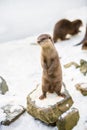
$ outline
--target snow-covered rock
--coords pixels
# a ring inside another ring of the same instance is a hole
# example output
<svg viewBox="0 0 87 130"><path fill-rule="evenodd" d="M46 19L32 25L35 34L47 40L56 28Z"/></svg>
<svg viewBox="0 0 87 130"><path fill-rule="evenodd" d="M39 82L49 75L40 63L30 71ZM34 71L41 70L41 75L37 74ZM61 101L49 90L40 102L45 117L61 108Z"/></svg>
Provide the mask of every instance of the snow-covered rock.
<svg viewBox="0 0 87 130"><path fill-rule="evenodd" d="M5 115L4 110L0 108L0 124L3 119L4 121L6 117L6 113Z"/></svg>
<svg viewBox="0 0 87 130"><path fill-rule="evenodd" d="M10 103L6 105L1 108L2 114L1 114L3 118L1 118L1 116L0 117L1 119L0 120L1 124L4 125L8 125L12 122L15 121L19 116L20 118L20 114L21 115L25 112L25 108L23 106L16 104L17 105L13 104Z"/></svg>
<svg viewBox="0 0 87 130"><path fill-rule="evenodd" d="M35 90L34 90L28 95L27 100L27 112L33 116L34 117L41 120L42 121L48 124L54 124L57 120L60 115L66 111L72 106L73 102L72 98L71 97L66 89L64 91L65 96L64 98L60 96L59 96L55 93L47 93L47 97L45 99L41 100L40 101L39 97L41 94L41 90L40 86L37 86Z"/></svg>
<svg viewBox="0 0 87 130"><path fill-rule="evenodd" d="M0 76L0 92L1 94L5 94L8 90L8 87L6 82L4 78Z"/></svg>
<svg viewBox="0 0 87 130"><path fill-rule="evenodd" d="M79 119L79 113L78 109L74 108L72 108L66 112L59 117L57 123L56 124L58 128L58 130L72 130L72 129L77 123Z"/></svg>
<svg viewBox="0 0 87 130"><path fill-rule="evenodd" d="M87 96L87 83L80 83L75 85L76 89L80 91L84 96Z"/></svg>

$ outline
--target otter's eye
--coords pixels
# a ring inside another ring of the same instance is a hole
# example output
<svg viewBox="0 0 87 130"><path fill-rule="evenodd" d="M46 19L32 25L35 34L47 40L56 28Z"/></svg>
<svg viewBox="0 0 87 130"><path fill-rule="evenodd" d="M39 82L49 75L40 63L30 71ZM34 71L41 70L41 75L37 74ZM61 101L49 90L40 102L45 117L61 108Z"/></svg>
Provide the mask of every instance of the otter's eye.
<svg viewBox="0 0 87 130"><path fill-rule="evenodd" d="M48 38L53 42L51 37Z"/></svg>
<svg viewBox="0 0 87 130"><path fill-rule="evenodd" d="M51 37L48 38L51 39Z"/></svg>

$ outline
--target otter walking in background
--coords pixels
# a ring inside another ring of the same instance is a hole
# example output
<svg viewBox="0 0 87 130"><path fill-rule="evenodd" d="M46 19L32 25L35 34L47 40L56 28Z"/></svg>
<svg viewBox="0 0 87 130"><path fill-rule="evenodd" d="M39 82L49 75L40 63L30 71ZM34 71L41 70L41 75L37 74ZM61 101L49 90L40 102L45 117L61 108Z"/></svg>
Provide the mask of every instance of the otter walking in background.
<svg viewBox="0 0 87 130"><path fill-rule="evenodd" d="M82 48L82 50L87 50L87 41L86 39L83 43Z"/></svg>
<svg viewBox="0 0 87 130"><path fill-rule="evenodd" d="M80 45L81 44L82 44L82 48L83 50L87 50L87 24L86 26L86 30L85 35L81 42L75 45L76 46Z"/></svg>
<svg viewBox="0 0 87 130"><path fill-rule="evenodd" d="M58 21L55 25L53 33L53 38L54 42L57 42L58 39L64 40L67 39L66 36L67 34L74 35L78 33L79 31L80 33L79 29L81 25L82 27L82 21L78 19L77 19L73 21L72 22L66 19L61 19L63 20Z"/></svg>
<svg viewBox="0 0 87 130"><path fill-rule="evenodd" d="M48 92L52 93L55 92L59 95L63 96L63 94L61 94L62 80L62 71L59 58L58 54L55 47L52 39L50 35L46 34L43 34L39 36L37 40L37 42L41 47L41 64L43 69L42 78L42 95L38 98L43 99L46 97L46 93Z"/></svg>

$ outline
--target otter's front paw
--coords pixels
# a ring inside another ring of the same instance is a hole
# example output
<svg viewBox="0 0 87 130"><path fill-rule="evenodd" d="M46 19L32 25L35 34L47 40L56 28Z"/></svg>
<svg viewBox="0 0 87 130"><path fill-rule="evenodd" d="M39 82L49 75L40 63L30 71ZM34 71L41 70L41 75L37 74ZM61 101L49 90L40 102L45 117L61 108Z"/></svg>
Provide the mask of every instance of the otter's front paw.
<svg viewBox="0 0 87 130"><path fill-rule="evenodd" d="M53 73L53 72L49 70L48 73L48 75L52 75Z"/></svg>

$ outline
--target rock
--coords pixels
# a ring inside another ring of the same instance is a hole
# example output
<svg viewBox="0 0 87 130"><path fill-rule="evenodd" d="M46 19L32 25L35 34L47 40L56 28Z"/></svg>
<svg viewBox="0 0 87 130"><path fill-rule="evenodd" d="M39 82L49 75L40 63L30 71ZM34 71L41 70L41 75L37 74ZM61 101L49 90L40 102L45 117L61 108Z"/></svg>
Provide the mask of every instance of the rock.
<svg viewBox="0 0 87 130"><path fill-rule="evenodd" d="M79 113L78 109L74 108L73 108L69 110L63 114L59 117L57 122L56 123L56 124L58 128L58 130L72 130L72 129L77 123L79 119Z"/></svg>
<svg viewBox="0 0 87 130"><path fill-rule="evenodd" d="M64 67L67 68L71 67L73 64L76 68L80 67L78 66L80 65L75 62L71 62L66 64L65 63Z"/></svg>
<svg viewBox="0 0 87 130"><path fill-rule="evenodd" d="M1 108L3 112L2 116L3 115L2 117L4 117L1 122L2 125L9 125L9 124L17 119L19 119L17 118L21 116L19 115L21 115L25 112L25 108L24 107L20 105L8 104L6 105Z"/></svg>
<svg viewBox="0 0 87 130"><path fill-rule="evenodd" d="M82 59L80 61L80 70L85 76L87 73L87 61L86 61Z"/></svg>
<svg viewBox="0 0 87 130"><path fill-rule="evenodd" d="M47 97L43 100L40 100L39 97L41 94L42 93L41 86L37 86L36 89L31 92L27 97L27 112L31 115L37 119L38 119L46 123L46 124L50 124L51 125L55 124L55 123L60 115L66 111L72 106L73 102L72 98L71 97L66 89L64 89L64 94L67 96L64 98L62 97L57 95L56 93L47 93Z"/></svg>
<svg viewBox="0 0 87 130"><path fill-rule="evenodd" d="M1 94L5 94L8 90L8 87L6 82L0 75L0 92Z"/></svg>
<svg viewBox="0 0 87 130"><path fill-rule="evenodd" d="M75 62L71 62L64 65L65 68L68 68L72 66L73 64L76 68L80 68L80 72L84 74L85 76L87 73L87 61L86 61L82 59L80 61L80 65L79 65Z"/></svg>
<svg viewBox="0 0 87 130"><path fill-rule="evenodd" d="M87 96L87 83L80 83L75 85L76 89L80 91L84 96Z"/></svg>

